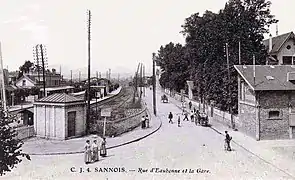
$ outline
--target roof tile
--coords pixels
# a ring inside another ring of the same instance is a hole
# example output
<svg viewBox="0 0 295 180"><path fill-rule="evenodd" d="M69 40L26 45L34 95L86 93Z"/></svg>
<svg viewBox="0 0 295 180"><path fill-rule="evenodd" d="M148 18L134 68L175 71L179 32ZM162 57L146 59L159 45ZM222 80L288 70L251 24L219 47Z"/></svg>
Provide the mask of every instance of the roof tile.
<svg viewBox="0 0 295 180"><path fill-rule="evenodd" d="M63 103L80 102L85 100L83 100L67 94L65 93L55 93L57 94L53 94L49 96L42 98L36 101L37 102L42 102L59 103Z"/></svg>

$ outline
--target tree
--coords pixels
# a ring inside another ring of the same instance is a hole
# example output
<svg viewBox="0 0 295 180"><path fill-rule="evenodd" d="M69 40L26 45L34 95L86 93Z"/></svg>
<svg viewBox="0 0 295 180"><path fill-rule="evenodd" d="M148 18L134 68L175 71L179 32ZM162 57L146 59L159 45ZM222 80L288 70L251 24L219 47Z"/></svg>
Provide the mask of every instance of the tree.
<svg viewBox="0 0 295 180"><path fill-rule="evenodd" d="M22 161L21 157L26 157L26 159L30 160L30 156L26 154L21 152L21 148L23 144L24 143L20 140L16 139L17 134L16 130L12 127L11 128L10 124L15 121L15 117L11 116L8 116L4 111L1 105L0 108L0 176L5 175L5 172L10 172L14 167Z"/></svg>
<svg viewBox="0 0 295 180"><path fill-rule="evenodd" d="M19 70L23 73L28 73L33 66L34 68L34 64L33 63L29 61L25 61L25 62L21 67L20 65Z"/></svg>
<svg viewBox="0 0 295 180"><path fill-rule="evenodd" d="M240 41L241 45L241 64L252 64L252 58L254 54L256 58L256 64L265 64L267 52L262 42L263 38L263 34L268 33L268 27L273 23L278 22L270 12L270 1L262 0L229 0L221 10L217 14L207 10L202 16L198 13L196 13L187 18L182 26L183 30L181 32L184 36L186 40L185 46L170 43L165 46L161 46L158 52L157 61L162 70L160 81L161 86L167 88L171 88L177 91L185 86L185 81L189 79L195 81L195 88L192 92L196 92L200 99L208 103L212 101L216 102L216 106L223 110L228 110L233 109L237 114L237 88L237 74L233 66L239 63L238 59L239 55L238 50ZM227 60L226 56L225 47L226 42L228 45L230 69L229 67L230 78L228 78Z"/></svg>
<svg viewBox="0 0 295 180"><path fill-rule="evenodd" d="M161 68L162 73L160 79L160 83L162 87L173 89L179 92L180 92L181 89L185 88L186 81L189 77L188 70L189 63L188 60L185 55L185 47L184 47L180 44L175 44L171 42L168 44L164 46L166 47L161 46L156 56L156 61L157 63Z"/></svg>

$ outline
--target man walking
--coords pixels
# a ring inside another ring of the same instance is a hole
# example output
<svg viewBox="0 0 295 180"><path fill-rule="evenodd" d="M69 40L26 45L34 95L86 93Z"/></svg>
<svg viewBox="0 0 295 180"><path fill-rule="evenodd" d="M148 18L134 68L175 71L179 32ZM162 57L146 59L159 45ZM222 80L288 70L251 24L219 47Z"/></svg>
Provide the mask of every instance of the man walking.
<svg viewBox="0 0 295 180"><path fill-rule="evenodd" d="M226 136L225 140L227 144L227 149L225 150L230 151L231 151L230 142L232 139L232 138L228 133L228 131L225 131Z"/></svg>
<svg viewBox="0 0 295 180"><path fill-rule="evenodd" d="M192 110L190 114L191 122L194 122L194 114Z"/></svg>
<svg viewBox="0 0 295 180"><path fill-rule="evenodd" d="M178 127L180 127L180 115L178 115Z"/></svg>
<svg viewBox="0 0 295 180"><path fill-rule="evenodd" d="M173 115L171 111L168 116L169 122L170 123L174 124L173 123L172 118L173 120Z"/></svg>
<svg viewBox="0 0 295 180"><path fill-rule="evenodd" d="M184 117L183 121L187 120L188 121L189 121L188 117L188 113L187 110L184 114L185 117Z"/></svg>

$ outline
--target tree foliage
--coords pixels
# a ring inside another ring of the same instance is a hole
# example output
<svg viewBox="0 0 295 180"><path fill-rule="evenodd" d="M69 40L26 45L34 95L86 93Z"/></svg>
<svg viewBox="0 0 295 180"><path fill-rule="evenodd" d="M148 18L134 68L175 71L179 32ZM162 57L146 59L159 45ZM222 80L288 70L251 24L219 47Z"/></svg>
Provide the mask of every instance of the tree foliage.
<svg viewBox="0 0 295 180"><path fill-rule="evenodd" d="M25 157L29 160L30 160L30 156L26 154L21 152L22 142L21 140L16 139L17 134L16 130L12 127L11 128L10 124L15 121L15 117L9 117L4 111L1 105L0 107L0 176L4 175L6 172L10 172L18 164L22 161L21 157Z"/></svg>
<svg viewBox="0 0 295 180"><path fill-rule="evenodd" d="M268 33L268 27L273 23L278 22L270 12L270 2L265 0L229 0L225 5L217 14L207 10L202 16L198 13L193 14L189 17L185 19L185 23L183 24L181 33L184 35L186 42L184 47L177 48L171 42L164 47L162 45L157 56L162 72L160 81L162 86L172 88L176 90L183 88L188 77L194 81L195 87L194 92L199 98L204 99L206 103L215 102L217 107L227 111L230 107L237 113L237 75L232 65L239 64L239 41L241 46L241 64L253 64L253 56L255 54L256 64L265 64L267 52L262 42L264 33ZM225 47L226 42L228 44L230 75L228 78L227 61Z"/></svg>

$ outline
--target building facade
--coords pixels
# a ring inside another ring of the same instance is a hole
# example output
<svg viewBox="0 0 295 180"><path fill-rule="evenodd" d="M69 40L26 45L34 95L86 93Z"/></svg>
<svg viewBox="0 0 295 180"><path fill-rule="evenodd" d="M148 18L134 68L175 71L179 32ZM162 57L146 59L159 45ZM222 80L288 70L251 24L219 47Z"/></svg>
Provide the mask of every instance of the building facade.
<svg viewBox="0 0 295 180"><path fill-rule="evenodd" d="M264 40L263 43L268 51L268 55L267 62L268 65L289 65L294 64L295 60L295 36L293 32L289 32L284 34L273 37L270 35L269 39Z"/></svg>
<svg viewBox="0 0 295 180"><path fill-rule="evenodd" d="M295 66L289 65L279 65L275 66L269 65L259 66L255 66L255 79L254 76L254 67L249 65L247 66L234 66L238 73L238 106L239 110L238 114L239 118L238 119L240 126L236 128L257 140L288 139L295 139Z"/></svg>
<svg viewBox="0 0 295 180"><path fill-rule="evenodd" d="M33 86L39 87L43 87L43 77L42 73L38 75L39 74L33 73L26 73L28 74L23 74L23 76L18 79L17 78L16 85L17 87L28 88L35 87ZM45 83L46 87L57 87L61 85L61 82L62 78L60 74L56 74L55 72L47 72L45 75Z"/></svg>

